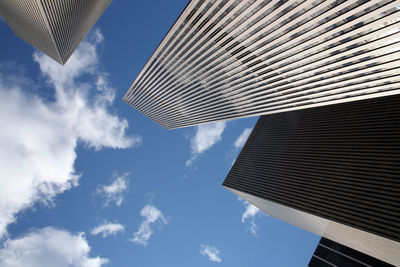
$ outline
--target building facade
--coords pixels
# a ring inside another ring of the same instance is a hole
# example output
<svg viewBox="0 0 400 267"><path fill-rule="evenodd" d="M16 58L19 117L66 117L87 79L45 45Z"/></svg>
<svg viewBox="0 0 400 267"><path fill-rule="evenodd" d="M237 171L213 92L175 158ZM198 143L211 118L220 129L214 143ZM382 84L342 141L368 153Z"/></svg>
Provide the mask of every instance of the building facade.
<svg viewBox="0 0 400 267"><path fill-rule="evenodd" d="M168 129L244 117L256 116L400 93L400 51L399 3L395 1L366 1L324 0L311 1L215 0L209 1L191 0L141 71L123 98L125 102Z"/></svg>
<svg viewBox="0 0 400 267"><path fill-rule="evenodd" d="M111 2L111 0L98 0L94 1L76 0L71 0L67 1L63 0L2 0L0 3L0 13L16 35L61 64L65 64L75 49L90 30Z"/></svg>
<svg viewBox="0 0 400 267"><path fill-rule="evenodd" d="M400 95L395 95L332 105L261 116L222 185L272 216L394 265L400 266L400 108Z"/></svg>
<svg viewBox="0 0 400 267"><path fill-rule="evenodd" d="M365 254L325 238L321 238L321 239L308 265L310 267L330 267L334 266L347 267L375 267L373 266L382 267L394 267L393 265L389 264Z"/></svg>

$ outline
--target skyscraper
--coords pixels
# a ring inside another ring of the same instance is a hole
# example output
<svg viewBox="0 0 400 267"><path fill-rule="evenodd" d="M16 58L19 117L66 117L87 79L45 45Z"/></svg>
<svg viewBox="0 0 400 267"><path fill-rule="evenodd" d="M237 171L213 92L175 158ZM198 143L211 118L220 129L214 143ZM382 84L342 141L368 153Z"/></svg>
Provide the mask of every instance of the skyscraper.
<svg viewBox="0 0 400 267"><path fill-rule="evenodd" d="M308 265L310 267L330 267L334 266L347 267L372 267L376 266L383 267L394 267L394 266L360 252L325 238L321 238L321 239Z"/></svg>
<svg viewBox="0 0 400 267"><path fill-rule="evenodd" d="M232 0L210 1L191 0L155 51L122 99L167 129L182 127L223 120L276 113L400 93L400 51L399 3L395 1L348 1L340 0L294 1Z"/></svg>
<svg viewBox="0 0 400 267"><path fill-rule="evenodd" d="M238 196L245 199L272 216L394 265L400 266L400 108L400 95L395 95L288 112L261 116L225 180L223 185Z"/></svg>
<svg viewBox="0 0 400 267"><path fill-rule="evenodd" d="M61 0L0 0L0 13L6 21L15 34L41 51L61 64L65 64L68 59L78 45L90 30L108 6L111 0L98 0L94 1L72 0Z"/></svg>

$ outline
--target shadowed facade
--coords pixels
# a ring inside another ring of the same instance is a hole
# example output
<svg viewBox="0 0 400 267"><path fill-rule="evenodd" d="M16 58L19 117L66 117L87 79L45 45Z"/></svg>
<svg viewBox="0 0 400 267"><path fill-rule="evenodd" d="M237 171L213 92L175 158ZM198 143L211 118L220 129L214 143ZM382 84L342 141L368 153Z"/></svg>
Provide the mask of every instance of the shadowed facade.
<svg viewBox="0 0 400 267"><path fill-rule="evenodd" d="M400 139L400 95L358 101L264 116L261 116L225 180L223 186L250 202L270 215L339 243L397 266L400 265Z"/></svg>

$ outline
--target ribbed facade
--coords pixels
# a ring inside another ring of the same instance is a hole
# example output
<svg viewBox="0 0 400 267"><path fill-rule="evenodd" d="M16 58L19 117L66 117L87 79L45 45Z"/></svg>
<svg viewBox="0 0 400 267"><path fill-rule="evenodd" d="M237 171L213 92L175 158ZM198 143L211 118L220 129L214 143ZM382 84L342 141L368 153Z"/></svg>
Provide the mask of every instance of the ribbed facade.
<svg viewBox="0 0 400 267"><path fill-rule="evenodd" d="M65 64L75 49L90 30L107 7L112 0L98 0L94 1L80 0L2 0L0 3L0 12L11 28L18 36L49 56L61 64Z"/></svg>
<svg viewBox="0 0 400 267"><path fill-rule="evenodd" d="M191 0L158 47L122 99L167 129L250 116L262 115L385 95L400 93L400 20L400 1L347 1L343 0L327 1L318 0L313 1L211 0L207 1Z"/></svg>
<svg viewBox="0 0 400 267"><path fill-rule="evenodd" d="M397 248L390 245L384 250L397 256L397 263L400 264L400 121L400 95L389 96L357 101L263 116L260 118L223 184L226 187L338 223L393 241Z"/></svg>
<svg viewBox="0 0 400 267"><path fill-rule="evenodd" d="M321 238L319 243L308 265L310 267L330 267L334 266L347 267L394 267L394 266L365 254L325 238Z"/></svg>

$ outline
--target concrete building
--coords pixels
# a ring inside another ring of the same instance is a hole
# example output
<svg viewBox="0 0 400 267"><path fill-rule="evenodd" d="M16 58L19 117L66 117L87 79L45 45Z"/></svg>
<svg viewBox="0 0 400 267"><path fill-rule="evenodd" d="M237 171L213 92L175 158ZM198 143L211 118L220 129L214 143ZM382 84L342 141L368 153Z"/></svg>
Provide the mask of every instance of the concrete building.
<svg viewBox="0 0 400 267"><path fill-rule="evenodd" d="M396 266L400 266L400 122L400 95L395 95L288 112L261 116L235 162L223 184L228 189L272 216L346 246Z"/></svg>
<svg viewBox="0 0 400 267"><path fill-rule="evenodd" d="M15 34L61 64L65 64L76 48L93 26L112 0L18 0L0 0L0 13L6 21Z"/></svg>
<svg viewBox="0 0 400 267"><path fill-rule="evenodd" d="M400 93L400 51L399 3L395 1L346 1L342 0L294 1L230 0L208 1L192 0L188 4L141 71L123 98L126 102L167 129L176 128L230 119L270 114Z"/></svg>

